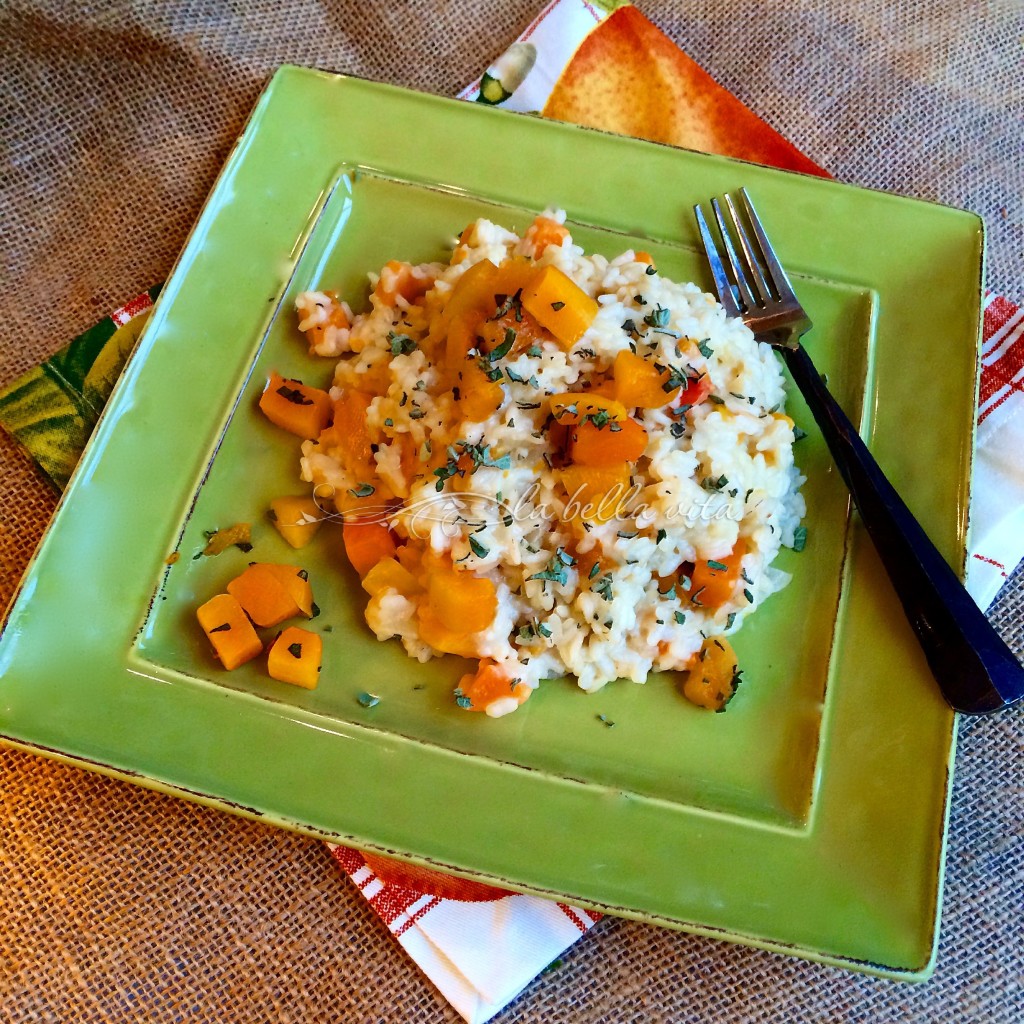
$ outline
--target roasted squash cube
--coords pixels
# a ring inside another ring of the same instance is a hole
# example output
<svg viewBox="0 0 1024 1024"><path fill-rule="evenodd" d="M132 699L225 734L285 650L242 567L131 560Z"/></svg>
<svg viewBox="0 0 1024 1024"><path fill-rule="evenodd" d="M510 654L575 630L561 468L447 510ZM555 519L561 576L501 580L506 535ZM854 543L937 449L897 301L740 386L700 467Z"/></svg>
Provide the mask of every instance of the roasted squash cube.
<svg viewBox="0 0 1024 1024"><path fill-rule="evenodd" d="M305 384L296 379L285 379L273 371L259 402L260 409L272 423L304 439L316 439L327 425L331 414L331 401L327 392Z"/></svg>
<svg viewBox="0 0 1024 1024"><path fill-rule="evenodd" d="M543 268L522 292L522 305L542 326L549 330L564 348L568 349L579 340L590 326L598 312L598 303L558 268L549 265Z"/></svg>
<svg viewBox="0 0 1024 1024"><path fill-rule="evenodd" d="M738 660L733 649L724 636L706 638L694 664L684 677L682 687L684 696L693 703L708 710L722 711L734 695L738 684Z"/></svg>
<svg viewBox="0 0 1024 1024"><path fill-rule="evenodd" d="M312 690L317 686L321 668L322 648L322 639L319 635L298 627L291 626L283 630L272 644L268 653L268 674L274 679Z"/></svg>
<svg viewBox="0 0 1024 1024"><path fill-rule="evenodd" d="M241 606L257 626L266 627L275 625L300 614L302 610L287 581L267 565L254 564L226 585L228 592Z"/></svg>
<svg viewBox="0 0 1024 1024"><path fill-rule="evenodd" d="M218 594L197 609L197 619L214 648L216 654L225 669L231 670L257 656L263 649L262 643L245 612L237 600L229 594Z"/></svg>
<svg viewBox="0 0 1024 1024"><path fill-rule="evenodd" d="M292 547L298 549L308 544L319 530L325 514L319 507L313 497L306 495L299 496L283 496L270 501L271 522L286 542Z"/></svg>

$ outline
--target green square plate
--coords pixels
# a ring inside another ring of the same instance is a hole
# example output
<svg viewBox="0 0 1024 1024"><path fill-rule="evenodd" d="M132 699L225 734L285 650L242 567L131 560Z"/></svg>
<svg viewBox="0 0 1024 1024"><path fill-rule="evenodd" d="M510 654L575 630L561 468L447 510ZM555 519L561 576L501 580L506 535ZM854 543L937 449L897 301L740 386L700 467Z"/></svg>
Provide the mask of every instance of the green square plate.
<svg viewBox="0 0 1024 1024"><path fill-rule="evenodd" d="M706 280L692 221L692 203L743 184L751 190L816 326L808 343L841 403L856 414L875 454L952 564L963 567L980 315L982 223L970 213L288 66L274 76L224 169L9 612L0 646L0 736L19 746L279 825L617 914L901 978L925 978L933 967L955 726L805 407L794 395L790 409L809 435L797 450L808 503L809 547L783 560L796 581L759 611L736 640L748 682L725 716L702 713L682 700L668 679L613 685L590 697L567 683L549 682L519 713L497 722L457 710L450 692L463 667L454 657L420 666L393 644L377 644L362 622L363 595L330 526L301 554L323 611L324 673L316 692L275 684L254 663L228 674L213 663L193 611L251 559L296 561L263 515L270 497L298 491L298 443L268 425L254 407L269 369L324 384L333 364L308 359L290 311L293 294L313 285L338 288L357 307L366 294L365 274L389 259L442 259L451 236L480 214L521 230L546 205L566 208L578 243L609 256L635 244L654 253L661 272L678 280ZM240 520L254 521L254 552L195 559L205 530ZM371 709L355 699L365 689L383 698Z"/></svg>

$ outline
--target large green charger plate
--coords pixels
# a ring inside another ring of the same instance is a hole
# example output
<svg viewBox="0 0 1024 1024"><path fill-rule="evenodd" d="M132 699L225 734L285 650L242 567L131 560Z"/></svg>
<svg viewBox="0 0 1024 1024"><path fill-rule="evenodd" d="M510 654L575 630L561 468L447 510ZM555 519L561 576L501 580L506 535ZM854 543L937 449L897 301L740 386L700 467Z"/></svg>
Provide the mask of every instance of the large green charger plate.
<svg viewBox="0 0 1024 1024"><path fill-rule="evenodd" d="M332 363L309 359L294 325L290 299L309 286L338 287L356 306L366 295L366 273L391 258L438 259L467 220L483 214L520 231L546 205L566 208L578 243L610 256L632 245L650 250L667 277L706 282L690 207L725 190L747 185L816 325L808 343L841 403L856 417L881 463L954 567L963 565L980 313L981 222L962 211L288 66L274 76L217 183L8 614L0 648L0 736L16 745L282 826L618 914L901 978L926 978L934 963L955 726L805 407L794 394L789 407L809 435L797 448L808 504L809 546L782 559L796 580L755 615L736 640L747 681L726 715L711 715L686 704L669 679L614 684L589 697L565 681L547 683L516 715L497 721L459 711L450 692L464 665L452 657L423 666L373 638L360 618L363 596L330 525L297 557L263 517L270 497L299 491L296 440L270 427L254 406L270 368L323 385ZM325 639L322 683L312 693L270 681L256 662L229 674L216 667L193 611L252 559L296 561L307 566L322 613L313 623ZM207 529L253 520L255 550L197 559ZM382 697L373 709L358 703L360 690Z"/></svg>

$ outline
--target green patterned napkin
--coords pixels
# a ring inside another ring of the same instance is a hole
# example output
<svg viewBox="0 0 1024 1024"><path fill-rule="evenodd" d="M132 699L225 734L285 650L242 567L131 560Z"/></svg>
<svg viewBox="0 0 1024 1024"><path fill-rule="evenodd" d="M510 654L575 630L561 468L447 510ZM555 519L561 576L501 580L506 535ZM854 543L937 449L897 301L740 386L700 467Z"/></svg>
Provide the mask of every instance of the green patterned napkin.
<svg viewBox="0 0 1024 1024"><path fill-rule="evenodd" d="M0 423L27 451L57 491L65 488L113 388L137 341L161 286L156 285L86 331L52 356L0 391Z"/></svg>

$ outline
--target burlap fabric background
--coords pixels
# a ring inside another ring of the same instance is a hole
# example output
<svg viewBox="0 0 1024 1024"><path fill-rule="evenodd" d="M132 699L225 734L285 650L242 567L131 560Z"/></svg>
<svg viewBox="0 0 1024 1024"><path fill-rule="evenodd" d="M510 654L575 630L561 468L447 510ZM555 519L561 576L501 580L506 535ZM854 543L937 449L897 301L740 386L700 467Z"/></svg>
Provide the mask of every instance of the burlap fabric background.
<svg viewBox="0 0 1024 1024"><path fill-rule="evenodd" d="M535 15L541 0L342 2L69 4L57 0L1 7L4 277L0 297L0 385L127 299L165 276L234 138L271 69L282 61L306 63L449 95L470 79ZM320 844L19 753L3 751L0 762L0 1019L13 1022L399 1022L457 1020L330 861ZM815 159L843 179L970 207L989 221L989 285L1020 302L1024 282L1021 37L1024 25L1020 0L944 5L912 0L656 1L641 8L704 66ZM896 984L607 918L498 1021L929 1021L1018 1022L1024 1015L1022 712L963 724L953 802L942 944L936 977L923 988ZM0 433L0 604L7 601L55 502L26 459ZM1016 574L992 614L1019 651L1024 637L1024 574Z"/></svg>

